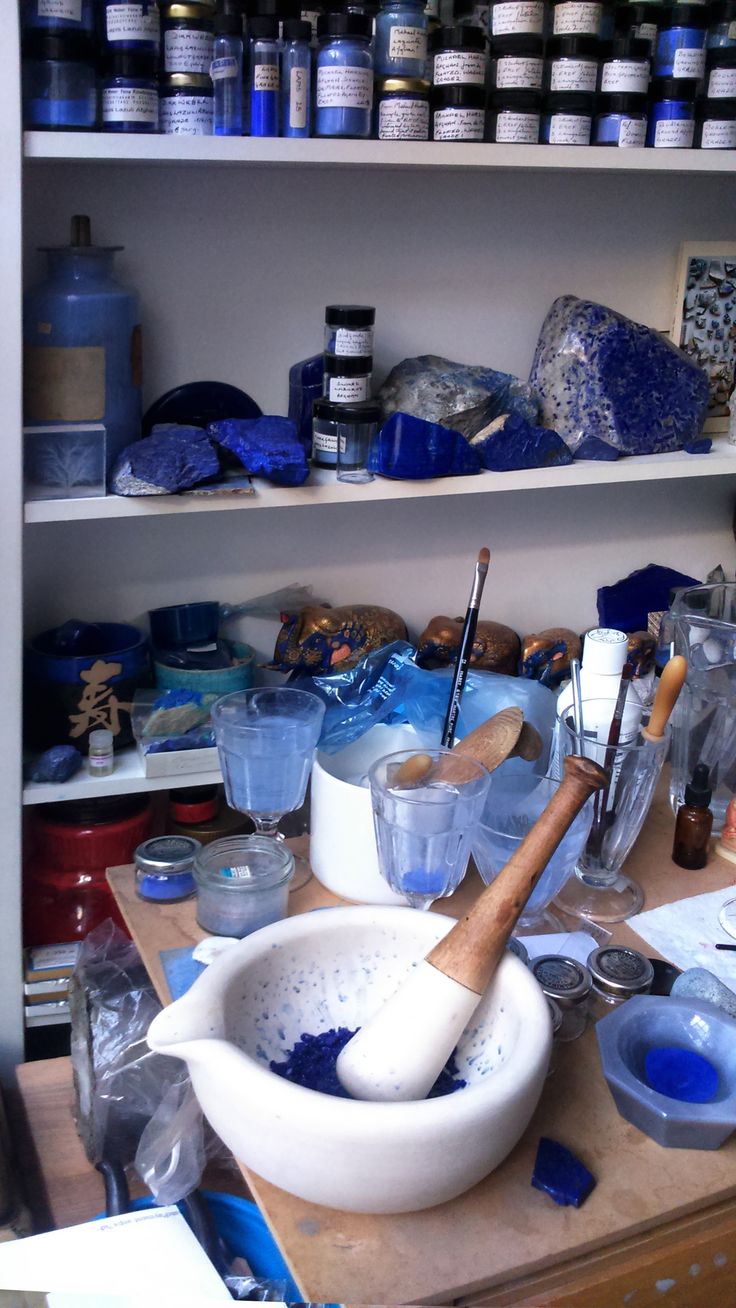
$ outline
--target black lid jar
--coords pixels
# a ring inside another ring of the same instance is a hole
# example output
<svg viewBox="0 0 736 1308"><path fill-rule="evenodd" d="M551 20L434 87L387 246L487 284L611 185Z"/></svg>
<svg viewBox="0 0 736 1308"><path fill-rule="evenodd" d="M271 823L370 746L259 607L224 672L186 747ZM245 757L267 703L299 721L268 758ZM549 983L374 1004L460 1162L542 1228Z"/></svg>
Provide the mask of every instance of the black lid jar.
<svg viewBox="0 0 736 1308"><path fill-rule="evenodd" d="M544 103L541 130L542 143L554 145L589 145L591 136L594 96L590 94L569 92L548 94Z"/></svg>
<svg viewBox="0 0 736 1308"><path fill-rule="evenodd" d="M542 37L533 35L520 35L503 37L494 42L494 51L492 63L493 86L496 91L509 90L527 90L540 91L543 83L544 66L543 53L544 45Z"/></svg>
<svg viewBox="0 0 736 1308"><path fill-rule="evenodd" d="M623 148L639 148L645 146L647 122L647 96L627 93L611 93L599 95L593 134L593 144Z"/></svg>
<svg viewBox="0 0 736 1308"><path fill-rule="evenodd" d="M541 104L541 92L526 90L503 90L495 93L492 98L489 116L489 140L501 144L538 144L540 134Z"/></svg>
<svg viewBox="0 0 736 1308"><path fill-rule="evenodd" d="M22 77L24 126L28 129L57 130L93 130L97 119L97 94L95 62L92 44L88 35L80 31L49 32L39 28L31 31L24 39Z"/></svg>
<svg viewBox="0 0 736 1308"><path fill-rule="evenodd" d="M645 39L628 36L618 36L611 42L605 44L601 51L600 91L605 94L623 94L646 95L649 83L651 64L649 43Z"/></svg>
<svg viewBox="0 0 736 1308"><path fill-rule="evenodd" d="M335 403L352 403L366 400L370 397L373 361L371 357L345 356L324 354L324 397Z"/></svg>
<svg viewBox="0 0 736 1308"><path fill-rule="evenodd" d="M695 4L676 4L664 9L659 26L654 58L653 73L655 77L668 77L699 80L703 77L705 69L705 43L708 18L707 6Z"/></svg>
<svg viewBox="0 0 736 1308"><path fill-rule="evenodd" d="M658 29L661 18L661 6L649 3L632 3L615 7L614 20L616 33L646 40L649 46L650 58L654 53Z"/></svg>
<svg viewBox="0 0 736 1308"><path fill-rule="evenodd" d="M432 139L436 141L483 141L485 136L485 116L486 96L484 88L476 86L440 86L433 89L431 104L432 110Z"/></svg>
<svg viewBox="0 0 736 1308"><path fill-rule="evenodd" d="M485 85L486 67L486 38L482 28L471 26L459 26L452 28L444 27L437 30L430 36L429 49L432 60L432 77L434 85Z"/></svg>
<svg viewBox="0 0 736 1308"><path fill-rule="evenodd" d="M102 127L104 131L120 133L152 133L158 130L159 107L158 86L155 64L155 56L129 51L115 52L108 58L102 88Z"/></svg>
<svg viewBox="0 0 736 1308"><path fill-rule="evenodd" d="M731 99L736 98L736 47L720 47L709 51L707 55L705 86L705 97L710 100L717 99Z"/></svg>
<svg viewBox="0 0 736 1308"><path fill-rule="evenodd" d="M694 80L675 78L655 78L650 85L647 136L646 146L657 148L692 148L694 136L694 104L698 83Z"/></svg>
<svg viewBox="0 0 736 1308"><path fill-rule="evenodd" d="M601 1016L633 995L646 993L650 990L654 976L654 968L649 959L638 951L626 947L608 945L593 950L586 961L592 980L592 999L596 1013Z"/></svg>
<svg viewBox="0 0 736 1308"><path fill-rule="evenodd" d="M430 83L422 79L390 77L376 80L375 95L376 134L379 140L429 140L429 101Z"/></svg>
<svg viewBox="0 0 736 1308"><path fill-rule="evenodd" d="M547 44L548 76L548 90L555 92L594 93L597 87L599 63L599 43L596 38L583 36L557 36L550 38Z"/></svg>
<svg viewBox="0 0 736 1308"><path fill-rule="evenodd" d="M736 0L713 0L710 6L709 17L709 25L706 43L708 49L736 47Z"/></svg>
<svg viewBox="0 0 736 1308"><path fill-rule="evenodd" d="M603 4L595 0L555 0L553 7L553 36L587 36L600 37L603 14Z"/></svg>
<svg viewBox="0 0 736 1308"><path fill-rule="evenodd" d="M496 0L491 9L490 31L494 43L496 38L508 35L531 34L539 36L544 34L545 7L544 0Z"/></svg>
<svg viewBox="0 0 736 1308"><path fill-rule="evenodd" d="M172 3L164 6L162 10L163 43L162 70L164 74L184 73L209 76L213 50L214 29L211 9L200 3Z"/></svg>
<svg viewBox="0 0 736 1308"><path fill-rule="evenodd" d="M324 349L326 353L342 356L370 357L373 353L375 307L363 305L327 305L325 312Z"/></svg>
<svg viewBox="0 0 736 1308"><path fill-rule="evenodd" d="M341 435L346 434L345 427L372 427L374 435L382 421L382 409L380 403L372 400L353 403L334 403L325 398L315 400L313 406L312 441L312 463L322 468L335 469L337 465L338 442Z"/></svg>
<svg viewBox="0 0 736 1308"><path fill-rule="evenodd" d="M707 100L697 102L695 112L695 123L694 146L703 149L736 149L736 99Z"/></svg>
<svg viewBox="0 0 736 1308"><path fill-rule="evenodd" d="M161 132L165 134L200 135L211 135L213 131L213 87L210 77L200 74L188 74L178 73L161 79L159 90L159 122Z"/></svg>

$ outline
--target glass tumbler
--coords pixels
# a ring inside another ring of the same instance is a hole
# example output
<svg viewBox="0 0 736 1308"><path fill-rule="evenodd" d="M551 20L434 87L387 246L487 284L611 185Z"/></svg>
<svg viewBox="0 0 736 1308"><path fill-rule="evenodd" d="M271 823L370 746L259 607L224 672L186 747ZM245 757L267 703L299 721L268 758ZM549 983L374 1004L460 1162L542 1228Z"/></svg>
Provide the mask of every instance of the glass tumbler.
<svg viewBox="0 0 736 1308"><path fill-rule="evenodd" d="M434 900L452 894L463 879L476 829L491 780L489 772L478 761L438 748L426 751L401 751L378 760L369 771L379 866L382 875L394 891L404 896L412 907L427 909Z"/></svg>

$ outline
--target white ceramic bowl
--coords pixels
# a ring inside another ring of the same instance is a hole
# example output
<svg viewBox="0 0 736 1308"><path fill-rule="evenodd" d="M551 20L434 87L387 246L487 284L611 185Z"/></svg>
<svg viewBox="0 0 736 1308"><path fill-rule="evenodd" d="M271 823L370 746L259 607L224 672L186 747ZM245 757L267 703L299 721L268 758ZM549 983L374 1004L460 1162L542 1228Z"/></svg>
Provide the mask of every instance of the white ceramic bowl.
<svg viewBox="0 0 736 1308"><path fill-rule="evenodd" d="M509 952L458 1045L457 1063L468 1086L446 1097L418 1102L376 1103L336 1098L292 1084L270 1071L269 1060L282 1061L303 1032L316 1033L338 1026L357 1028L391 995L410 969L454 923L447 916L405 908L348 907L303 914L268 926L239 942L213 963L186 995L156 1016L147 1036L152 1049L187 1060L196 1095L213 1128L237 1158L271 1183L308 1201L350 1211L381 1213L417 1211L447 1201L475 1185L506 1157L526 1128L543 1088L551 1047L551 1026L546 998L528 969Z"/></svg>

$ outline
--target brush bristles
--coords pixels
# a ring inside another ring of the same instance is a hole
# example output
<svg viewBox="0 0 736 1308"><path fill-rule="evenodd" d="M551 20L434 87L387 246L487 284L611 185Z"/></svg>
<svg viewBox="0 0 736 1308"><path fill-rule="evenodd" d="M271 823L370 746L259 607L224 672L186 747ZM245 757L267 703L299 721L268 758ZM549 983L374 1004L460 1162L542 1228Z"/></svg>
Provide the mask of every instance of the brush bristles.
<svg viewBox="0 0 736 1308"><path fill-rule="evenodd" d="M489 549L484 547L480 551L478 557L478 565L485 571L487 571L490 561L490 553Z"/></svg>

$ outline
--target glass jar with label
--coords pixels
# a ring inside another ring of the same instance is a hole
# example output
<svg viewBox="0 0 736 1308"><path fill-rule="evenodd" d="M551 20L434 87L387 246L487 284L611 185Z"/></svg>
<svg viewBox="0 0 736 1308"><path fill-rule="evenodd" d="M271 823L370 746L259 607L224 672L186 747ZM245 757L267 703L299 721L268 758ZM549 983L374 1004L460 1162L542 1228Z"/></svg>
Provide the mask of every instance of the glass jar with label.
<svg viewBox="0 0 736 1308"><path fill-rule="evenodd" d="M90 38L82 32L49 32L39 29L29 33L24 41L22 73L23 121L25 129L60 130L93 130L97 120L97 89L94 54Z"/></svg>
<svg viewBox="0 0 736 1308"><path fill-rule="evenodd" d="M691 148L694 140L694 106L698 83L694 80L681 78L654 78L651 84L646 146L657 148Z"/></svg>
<svg viewBox="0 0 736 1308"><path fill-rule="evenodd" d="M618 36L602 47L601 56L600 91L605 94L623 94L646 95L648 90L651 65L649 43L641 38Z"/></svg>
<svg viewBox="0 0 736 1308"><path fill-rule="evenodd" d="M497 0L492 5L490 31L494 44L497 37L512 35L530 34L543 37L545 30L545 0Z"/></svg>
<svg viewBox="0 0 736 1308"><path fill-rule="evenodd" d="M195 858L202 847L199 841L187 835L166 835L151 838L137 846L134 856L136 889L140 898L151 902L166 903L180 902L193 896L195 892L194 867Z"/></svg>
<svg viewBox="0 0 736 1308"><path fill-rule="evenodd" d="M627 947L607 945L593 950L586 961L592 980L590 1002L591 1012L596 1019L602 1017L634 994L644 994L650 991L654 977L654 968L649 959L638 951Z"/></svg>
<svg viewBox="0 0 736 1308"><path fill-rule="evenodd" d="M260 14L249 20L249 116L251 137L278 137L280 128L280 100L281 43L279 39L279 21L276 16Z"/></svg>
<svg viewBox="0 0 736 1308"><path fill-rule="evenodd" d="M137 0L133 3L129 3L124 0L104 0L103 40L109 50L120 51L132 51L157 55L160 43L160 13L157 0Z"/></svg>
<svg viewBox="0 0 736 1308"><path fill-rule="evenodd" d="M422 79L402 78L376 79L376 135L379 140L429 140L429 100L430 84Z"/></svg>
<svg viewBox="0 0 736 1308"><path fill-rule="evenodd" d="M553 36L585 36L600 37L603 13L603 4L593 0L557 0L553 9Z"/></svg>
<svg viewBox="0 0 736 1308"><path fill-rule="evenodd" d="M593 144L598 145L634 148L643 147L646 142L647 116L647 103L646 96L619 93L599 95L593 134Z"/></svg>
<svg viewBox="0 0 736 1308"><path fill-rule="evenodd" d="M544 65L543 53L544 43L542 37L533 35L511 35L493 39L492 81L495 91L510 90L541 91L543 83Z"/></svg>
<svg viewBox="0 0 736 1308"><path fill-rule="evenodd" d="M285 20L283 24L282 59L282 135L291 138L309 138L311 134L312 109L311 100L311 26L306 20Z"/></svg>
<svg viewBox="0 0 736 1308"><path fill-rule="evenodd" d="M641 0L641 2L617 6L615 10L615 34L633 37L648 41L650 59L654 54L659 24L661 17L661 7L655 4Z"/></svg>
<svg viewBox="0 0 736 1308"><path fill-rule="evenodd" d="M530 965L530 969L547 997L557 1004L562 1013L562 1023L556 1037L561 1041L568 1041L581 1036L587 1024L588 1002L592 984L591 975L587 967L571 958L553 954L546 954L533 959Z"/></svg>
<svg viewBox="0 0 736 1308"><path fill-rule="evenodd" d="M709 25L706 38L706 49L711 49L727 47L736 47L736 0L717 0L709 6Z"/></svg>
<svg viewBox="0 0 736 1308"><path fill-rule="evenodd" d="M706 63L705 98L710 100L719 99L736 99L736 47L731 48L723 47L709 52Z"/></svg>
<svg viewBox="0 0 736 1308"><path fill-rule="evenodd" d="M485 118L486 96L485 89L477 86L442 86L432 89L432 139L436 141L483 141L485 137Z"/></svg>
<svg viewBox="0 0 736 1308"><path fill-rule="evenodd" d="M424 0L384 0L375 20L374 69L376 76L383 77L396 76L424 79L427 57L428 20L424 10Z"/></svg>
<svg viewBox="0 0 736 1308"><path fill-rule="evenodd" d="M547 89L552 92L575 92L591 94L596 91L598 79L599 61L599 43L596 38L585 36L552 36L547 43Z"/></svg>
<svg viewBox="0 0 736 1308"><path fill-rule="evenodd" d="M206 5L199 3L171 3L162 7L163 47L162 70L165 74L184 73L209 76L213 53L214 33L212 10Z"/></svg>
<svg viewBox="0 0 736 1308"><path fill-rule="evenodd" d="M324 397L335 403L348 403L366 400L370 397L372 377L372 357L337 356L326 354L324 358Z"/></svg>
<svg viewBox="0 0 736 1308"><path fill-rule="evenodd" d="M213 131L213 85L209 76L178 73L161 79L159 91L159 120L161 132L165 134L200 135L211 135Z"/></svg>
<svg viewBox="0 0 736 1308"><path fill-rule="evenodd" d="M489 118L489 140L501 144L537 144L539 140L542 95L539 91L517 90L505 90L493 93Z"/></svg>
<svg viewBox="0 0 736 1308"><path fill-rule="evenodd" d="M153 133L158 131L159 109L158 85L154 56L128 52L112 53L108 60L106 73L102 85L102 127L104 131L122 133Z"/></svg>
<svg viewBox="0 0 736 1308"><path fill-rule="evenodd" d="M472 85L485 86L487 58L485 33L477 26L459 26L454 28L444 27L436 31L431 37L429 47L432 58L432 79L434 85Z"/></svg>
<svg viewBox="0 0 736 1308"><path fill-rule="evenodd" d="M325 311L324 348L326 353L341 356L354 356L371 358L373 353L375 310L374 306L358 305L328 305Z"/></svg>
<svg viewBox="0 0 736 1308"><path fill-rule="evenodd" d="M76 32L93 36L95 32L95 0L37 0L24 0L20 7L22 29L24 33L37 30L53 33Z"/></svg>
<svg viewBox="0 0 736 1308"><path fill-rule="evenodd" d="M317 59L315 131L318 137L369 138L371 134L373 91L373 57L371 51L372 22L368 14L351 12L337 13L323 14L318 20L319 53Z"/></svg>
<svg viewBox="0 0 736 1308"><path fill-rule="evenodd" d="M696 148L709 149L736 149L736 99L702 100L696 107L694 144Z"/></svg>
<svg viewBox="0 0 736 1308"><path fill-rule="evenodd" d="M541 143L555 145L589 145L591 136L594 96L589 94L570 92L557 92L548 94L545 100L541 125Z"/></svg>
<svg viewBox="0 0 736 1308"><path fill-rule="evenodd" d="M315 400L313 408L312 462L315 466L336 470L338 461L338 451L341 441L345 441L345 448L352 448L356 442L364 448L368 448L381 425L382 411L378 402L370 401L348 404L335 404L326 399Z"/></svg>
<svg viewBox="0 0 736 1308"><path fill-rule="evenodd" d="M653 72L654 77L674 78L699 81L703 78L705 70L705 41L708 18L706 6L697 4L677 4L664 9L659 27L654 57Z"/></svg>

